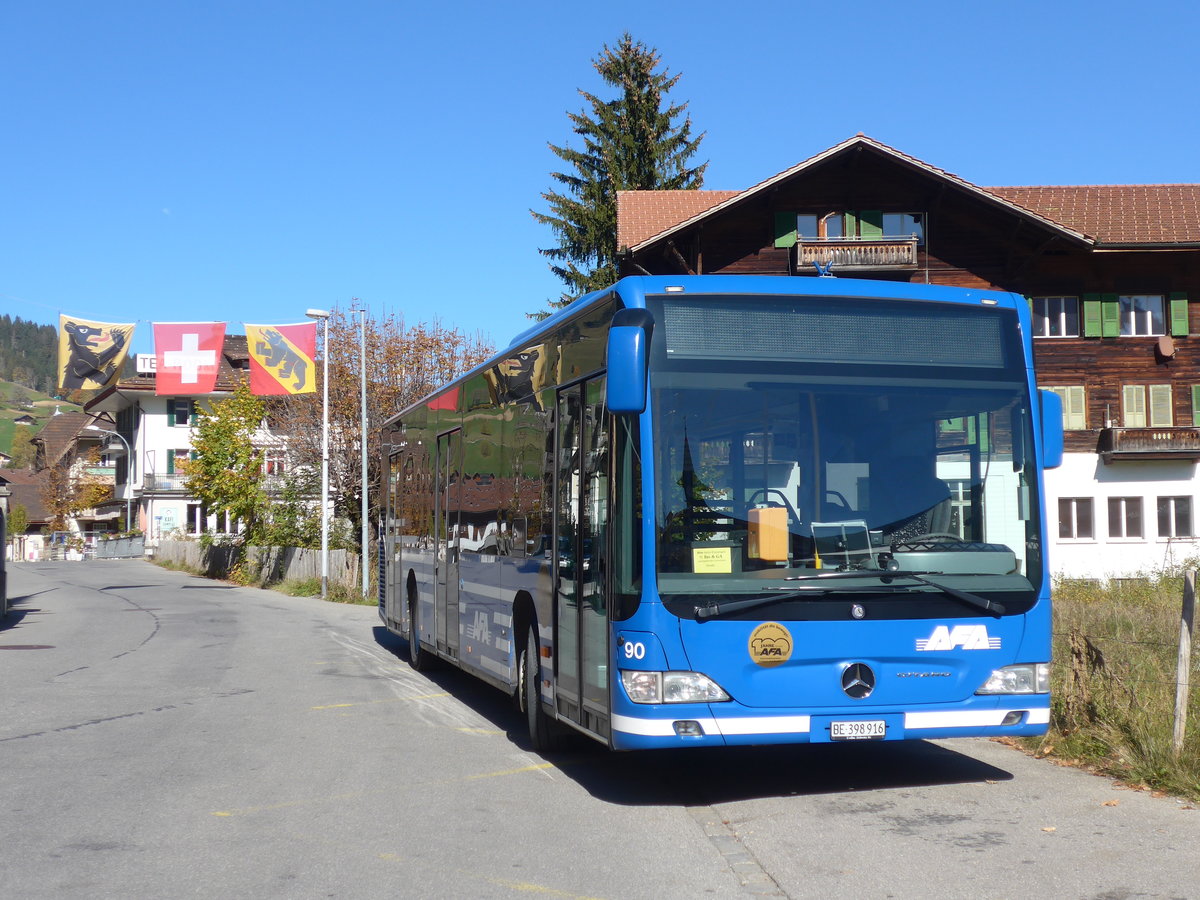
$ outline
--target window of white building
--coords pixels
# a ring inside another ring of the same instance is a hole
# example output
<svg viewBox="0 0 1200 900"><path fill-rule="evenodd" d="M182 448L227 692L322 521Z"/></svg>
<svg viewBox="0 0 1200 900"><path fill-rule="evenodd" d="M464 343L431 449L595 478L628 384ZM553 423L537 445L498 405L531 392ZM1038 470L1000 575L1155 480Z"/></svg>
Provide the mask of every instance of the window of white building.
<svg viewBox="0 0 1200 900"><path fill-rule="evenodd" d="M1059 508L1059 538L1087 540L1094 538L1094 525L1093 498L1060 498L1058 502Z"/></svg>

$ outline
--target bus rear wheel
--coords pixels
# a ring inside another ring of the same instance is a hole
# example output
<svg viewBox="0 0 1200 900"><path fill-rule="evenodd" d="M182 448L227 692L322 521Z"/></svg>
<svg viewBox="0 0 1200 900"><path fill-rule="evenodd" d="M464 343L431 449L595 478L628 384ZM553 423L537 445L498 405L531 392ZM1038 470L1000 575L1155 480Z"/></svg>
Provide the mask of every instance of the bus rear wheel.
<svg viewBox="0 0 1200 900"><path fill-rule="evenodd" d="M530 739L534 750L540 752L554 751L562 745L560 728L545 711L541 704L540 689L541 678L539 648L536 625L529 625L526 634L525 647L519 659L519 669L521 706L526 716Z"/></svg>
<svg viewBox="0 0 1200 900"><path fill-rule="evenodd" d="M420 645L417 627L417 599L414 592L410 589L409 596L409 630L408 641L410 667L419 672L427 671L433 666L434 656Z"/></svg>

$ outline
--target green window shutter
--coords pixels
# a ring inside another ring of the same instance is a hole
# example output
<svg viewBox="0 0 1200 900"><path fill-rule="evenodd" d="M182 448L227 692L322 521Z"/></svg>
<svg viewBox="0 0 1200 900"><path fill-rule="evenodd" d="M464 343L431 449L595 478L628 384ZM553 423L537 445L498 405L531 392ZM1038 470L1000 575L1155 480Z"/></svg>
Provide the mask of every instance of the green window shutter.
<svg viewBox="0 0 1200 900"><path fill-rule="evenodd" d="M193 426L197 424L198 418L198 401L189 401L189 424Z"/></svg>
<svg viewBox="0 0 1200 900"><path fill-rule="evenodd" d="M175 450L167 450L167 475L175 474Z"/></svg>
<svg viewBox="0 0 1200 900"><path fill-rule="evenodd" d="M1104 295L1101 305L1102 331L1102 337L1116 337L1120 335L1120 305L1113 295Z"/></svg>
<svg viewBox="0 0 1200 900"><path fill-rule="evenodd" d="M1066 389L1066 397L1067 401L1064 405L1068 419L1068 427L1072 430L1087 430L1087 417L1086 394L1084 386L1071 386Z"/></svg>
<svg viewBox="0 0 1200 900"><path fill-rule="evenodd" d="M168 427L174 427L175 421L175 398L168 398L166 402L167 416L167 423Z"/></svg>
<svg viewBox="0 0 1200 900"><path fill-rule="evenodd" d="M871 210L865 210L858 213L860 222L859 227L860 238L875 240L880 239L883 234L883 215L881 211Z"/></svg>
<svg viewBox="0 0 1200 900"><path fill-rule="evenodd" d="M1173 424L1172 393L1170 384L1149 385L1150 407L1149 426L1154 427L1171 427Z"/></svg>
<svg viewBox="0 0 1200 900"><path fill-rule="evenodd" d="M774 247L779 248L789 248L795 246L797 242L796 213L792 212L776 212L774 216Z"/></svg>
<svg viewBox="0 0 1200 900"><path fill-rule="evenodd" d="M1063 403L1063 424L1064 430L1086 430L1086 395L1084 386L1065 386L1048 388L1061 396Z"/></svg>
<svg viewBox="0 0 1200 900"><path fill-rule="evenodd" d="M851 211L844 212L844 237L852 239L858 237L858 219L857 214Z"/></svg>
<svg viewBox="0 0 1200 900"><path fill-rule="evenodd" d="M1186 294L1179 292L1172 292L1169 296L1170 320L1170 335L1175 336L1187 336L1189 332L1188 312L1188 300Z"/></svg>
<svg viewBox="0 0 1200 900"><path fill-rule="evenodd" d="M1140 385L1125 385L1122 389L1123 411L1123 427L1140 428L1146 426L1145 396L1144 386Z"/></svg>
<svg viewBox="0 0 1200 900"><path fill-rule="evenodd" d="M1194 385L1191 387L1192 409L1192 421L1194 426L1200 426L1200 385Z"/></svg>
<svg viewBox="0 0 1200 900"><path fill-rule="evenodd" d="M1101 310L1102 304L1098 294L1085 294L1083 301L1083 324L1085 337L1102 337L1102 323Z"/></svg>

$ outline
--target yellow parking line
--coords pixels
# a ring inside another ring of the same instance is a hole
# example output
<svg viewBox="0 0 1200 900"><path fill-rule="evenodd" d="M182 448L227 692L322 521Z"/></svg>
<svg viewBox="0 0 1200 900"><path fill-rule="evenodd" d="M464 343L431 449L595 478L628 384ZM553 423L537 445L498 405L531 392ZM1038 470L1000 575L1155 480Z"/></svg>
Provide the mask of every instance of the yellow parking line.
<svg viewBox="0 0 1200 900"><path fill-rule="evenodd" d="M345 708L366 705L372 705L442 697L450 696L449 692L439 692L435 693L424 694L370 701L334 704L322 705L309 708L314 711Z"/></svg>

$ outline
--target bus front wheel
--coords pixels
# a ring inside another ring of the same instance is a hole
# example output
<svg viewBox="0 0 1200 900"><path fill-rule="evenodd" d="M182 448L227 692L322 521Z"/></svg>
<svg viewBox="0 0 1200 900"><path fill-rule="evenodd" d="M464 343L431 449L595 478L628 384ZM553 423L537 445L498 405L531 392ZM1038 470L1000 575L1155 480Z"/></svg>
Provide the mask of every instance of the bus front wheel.
<svg viewBox="0 0 1200 900"><path fill-rule="evenodd" d="M410 667L419 672L427 671L431 668L434 661L433 654L421 647L417 627L417 600L414 594L410 589L409 604L409 630L408 641Z"/></svg>
<svg viewBox="0 0 1200 900"><path fill-rule="evenodd" d="M521 706L526 715L530 739L534 750L540 752L556 750L560 743L560 734L556 725L542 707L540 695L540 666L539 645L536 626L530 625L527 630L524 652L520 656L519 674L521 685Z"/></svg>

